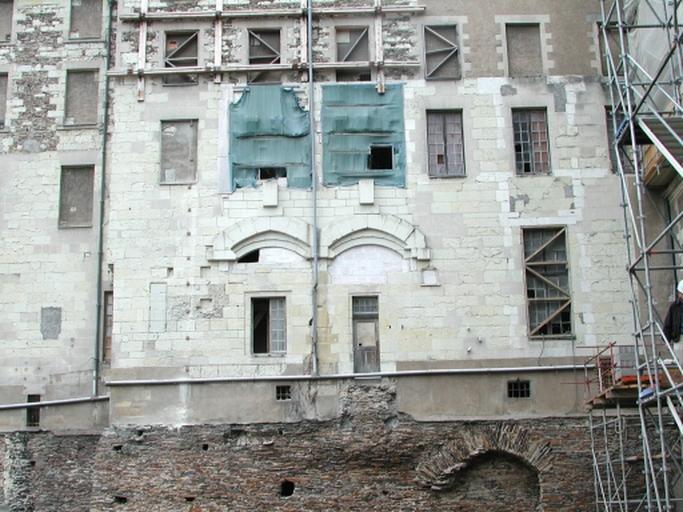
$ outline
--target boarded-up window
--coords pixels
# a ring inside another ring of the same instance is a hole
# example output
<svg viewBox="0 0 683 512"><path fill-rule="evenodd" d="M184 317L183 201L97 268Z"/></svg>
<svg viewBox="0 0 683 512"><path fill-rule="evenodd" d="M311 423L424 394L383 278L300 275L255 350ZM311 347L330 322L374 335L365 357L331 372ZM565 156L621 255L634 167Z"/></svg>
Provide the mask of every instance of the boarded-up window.
<svg viewBox="0 0 683 512"><path fill-rule="evenodd" d="M164 68L181 68L194 67L198 66L198 42L199 34L196 30L189 32L167 32L164 59ZM185 73L176 75L168 75L164 76L164 83L170 85L191 85L197 83L197 75Z"/></svg>
<svg viewBox="0 0 683 512"><path fill-rule="evenodd" d="M353 27L351 28L336 28L336 43L337 61L345 63L366 62L370 61L368 27ZM355 67L344 69L337 69L336 76L337 81L371 81L371 75L369 67Z"/></svg>
<svg viewBox="0 0 683 512"><path fill-rule="evenodd" d="M102 362L111 362L112 346L113 320L113 292L108 291L104 293L103 307L104 311L103 327L102 350Z"/></svg>
<svg viewBox="0 0 683 512"><path fill-rule="evenodd" d="M512 112L513 121L515 156L516 171L518 175L548 174L549 170L549 155L547 126L545 109L517 109Z"/></svg>
<svg viewBox="0 0 683 512"><path fill-rule="evenodd" d="M27 407L26 412L26 427L40 427L40 409L39 405L34 407ZM27 397L27 402L32 403L41 402L41 395L37 394L29 394Z"/></svg>
<svg viewBox="0 0 683 512"><path fill-rule="evenodd" d="M269 298L251 298L252 325L252 350L254 354L265 353L282 353L286 351L286 310L284 297L273 297Z"/></svg>
<svg viewBox="0 0 683 512"><path fill-rule="evenodd" d="M177 120L175 121L162 121L161 126L161 176L160 180L162 184L175 184L192 183L196 180L197 158L197 120Z"/></svg>
<svg viewBox="0 0 683 512"><path fill-rule="evenodd" d="M0 129L5 128L6 124L7 101L8 97L8 74L0 74Z"/></svg>
<svg viewBox="0 0 683 512"><path fill-rule="evenodd" d="M166 283L150 283L150 305L149 328L150 332L162 332L166 331L167 321L166 323L167 300L167 287Z"/></svg>
<svg viewBox="0 0 683 512"><path fill-rule="evenodd" d="M102 12L102 0L71 0L70 25L69 34L70 38L99 38L103 35L101 34Z"/></svg>
<svg viewBox="0 0 683 512"><path fill-rule="evenodd" d="M94 166L77 166L75 167L62 167L61 174L59 216L59 227L88 227L92 225L93 198Z"/></svg>
<svg viewBox="0 0 683 512"><path fill-rule="evenodd" d="M73 70L67 72L67 77L64 125L85 125L97 123L98 85L98 70Z"/></svg>
<svg viewBox="0 0 683 512"><path fill-rule="evenodd" d="M13 0L0 0L0 43L6 42L10 42L11 40L13 17Z"/></svg>
<svg viewBox="0 0 683 512"><path fill-rule="evenodd" d="M540 34L540 24L506 24L506 31L508 66L509 75L513 77L519 77L538 76L543 74L543 69Z"/></svg>
<svg viewBox="0 0 683 512"><path fill-rule="evenodd" d="M428 166L429 176L434 177L444 177L465 176L465 168L463 142L462 113L458 111L427 111L427 132L429 156Z"/></svg>
<svg viewBox="0 0 683 512"><path fill-rule="evenodd" d="M281 64L280 31L270 29L248 30L249 40L249 65L268 65ZM280 81L280 72L269 72L265 69L248 74L248 81L254 83L268 83Z"/></svg>
<svg viewBox="0 0 683 512"><path fill-rule="evenodd" d="M569 275L566 245L566 227L556 228L531 228L523 230L523 236L528 312L529 335L546 337L571 335L571 299L569 291Z"/></svg>
<svg viewBox="0 0 683 512"><path fill-rule="evenodd" d="M438 80L457 79L461 78L461 70L460 65L457 27L454 25L443 25L441 26L425 26L424 31L425 53L425 77L429 80Z"/></svg>

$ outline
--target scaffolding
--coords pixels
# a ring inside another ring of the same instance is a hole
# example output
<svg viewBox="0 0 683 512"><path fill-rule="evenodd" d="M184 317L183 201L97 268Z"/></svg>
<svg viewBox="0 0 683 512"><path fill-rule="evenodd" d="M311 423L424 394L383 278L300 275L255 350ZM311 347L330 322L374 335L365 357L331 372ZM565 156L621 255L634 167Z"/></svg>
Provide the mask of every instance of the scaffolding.
<svg viewBox="0 0 683 512"><path fill-rule="evenodd" d="M628 256L628 275L631 289L634 332L633 346L621 347L614 344L598 350L586 368L586 377L597 511L660 511L683 510L682 459L683 424L681 420L683 379L680 364L672 342L664 333L661 312L654 307L669 300L682 268L683 210L672 216L667 195L683 187L683 110L682 106L683 34L680 19L683 14L683 0L601 0L602 19L599 24L599 38L611 108L608 118L613 137L611 153L619 174L623 196L625 233Z"/></svg>

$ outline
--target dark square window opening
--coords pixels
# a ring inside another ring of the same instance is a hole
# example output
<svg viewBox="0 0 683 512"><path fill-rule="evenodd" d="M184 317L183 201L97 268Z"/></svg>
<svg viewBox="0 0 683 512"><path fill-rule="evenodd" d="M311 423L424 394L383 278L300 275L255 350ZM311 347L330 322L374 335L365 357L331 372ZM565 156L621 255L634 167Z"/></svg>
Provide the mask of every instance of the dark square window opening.
<svg viewBox="0 0 683 512"><path fill-rule="evenodd" d="M508 398L530 398L530 381L517 379L517 380L507 382L507 394Z"/></svg>
<svg viewBox="0 0 683 512"><path fill-rule="evenodd" d="M288 401L292 399L291 390L291 385L277 385L276 388L276 401Z"/></svg>
<svg viewBox="0 0 683 512"><path fill-rule="evenodd" d="M287 178L287 169L284 167L263 167L258 169L258 175L260 180L266 180L280 178Z"/></svg>
<svg viewBox="0 0 683 512"><path fill-rule="evenodd" d="M27 407L26 412L26 427L40 427L40 407ZM41 395L37 394L29 394L27 397L27 402L32 403L41 401Z"/></svg>
<svg viewBox="0 0 683 512"><path fill-rule="evenodd" d="M371 145L368 157L368 169L373 170L393 170L393 145L378 145Z"/></svg>

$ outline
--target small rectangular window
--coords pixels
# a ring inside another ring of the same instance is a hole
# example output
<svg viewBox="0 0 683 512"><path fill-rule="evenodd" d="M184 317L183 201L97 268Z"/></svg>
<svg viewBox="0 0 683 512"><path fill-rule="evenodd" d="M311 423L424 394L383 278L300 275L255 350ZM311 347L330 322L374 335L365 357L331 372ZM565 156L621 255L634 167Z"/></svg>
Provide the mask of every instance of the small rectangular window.
<svg viewBox="0 0 683 512"><path fill-rule="evenodd" d="M198 66L198 45L199 31L184 31L182 32L166 32L165 37L165 41L164 68L185 68ZM185 73L186 74L170 75L164 76L164 83L168 85L191 85L197 83L197 75Z"/></svg>
<svg viewBox="0 0 683 512"><path fill-rule="evenodd" d="M550 170L547 125L545 109L517 109L512 112L514 139L516 171L518 175L548 174Z"/></svg>
<svg viewBox="0 0 683 512"><path fill-rule="evenodd" d="M161 121L161 175L160 180L161 184L183 184L192 183L196 180L197 160L197 120Z"/></svg>
<svg viewBox="0 0 683 512"><path fill-rule="evenodd" d="M287 178L287 171L285 167L263 167L259 169L259 180L265 180L279 178Z"/></svg>
<svg viewBox="0 0 683 512"><path fill-rule="evenodd" d="M66 79L66 91L65 108L64 125L91 125L97 123L98 103L98 70L72 70L67 72Z"/></svg>
<svg viewBox="0 0 683 512"><path fill-rule="evenodd" d="M84 39L88 38L92 39L101 37L102 11L102 0L71 0L70 23L69 37L73 39Z"/></svg>
<svg viewBox="0 0 683 512"><path fill-rule="evenodd" d="M109 291L105 292L104 291L103 302L104 317L103 322L102 357L102 361L107 363L111 362L112 348L113 318L113 292Z"/></svg>
<svg viewBox="0 0 683 512"><path fill-rule="evenodd" d="M369 31L368 27L352 27L348 28L335 28L337 61L342 63L365 62L370 62L369 43ZM370 69L365 66L359 69L355 68L351 69L339 69L336 73L336 80L340 82L349 81L371 81L371 76Z"/></svg>
<svg viewBox="0 0 683 512"><path fill-rule="evenodd" d="M393 146L386 144L374 144L370 146L370 151L368 157L368 169L373 170L381 170L388 171L393 169Z"/></svg>
<svg viewBox="0 0 683 512"><path fill-rule="evenodd" d="M569 290L569 266L566 247L566 227L555 228L524 228L523 233L524 257L527 297L529 334L533 337L565 337L572 334L571 317L571 298Z"/></svg>
<svg viewBox="0 0 683 512"><path fill-rule="evenodd" d="M254 29L248 30L249 42L249 52L248 56L250 65L264 65L281 64L280 29ZM248 81L251 83L268 83L280 81L280 72L270 72L263 70L248 74Z"/></svg>
<svg viewBox="0 0 683 512"><path fill-rule="evenodd" d="M252 350L254 354L283 353L286 351L286 318L285 297L271 297L269 298L251 298L251 308Z"/></svg>
<svg viewBox="0 0 683 512"><path fill-rule="evenodd" d="M508 69L509 76L514 77L528 77L539 76L543 74L543 69L541 43L540 25L536 23L515 23L506 25L506 37L507 47Z"/></svg>
<svg viewBox="0 0 683 512"><path fill-rule="evenodd" d="M517 380L507 382L507 394L508 398L530 398L530 381L526 380L521 380L517 379Z"/></svg>
<svg viewBox="0 0 683 512"><path fill-rule="evenodd" d="M429 158L428 163L429 177L452 177L465 175L462 115L461 111L427 111L427 131Z"/></svg>
<svg viewBox="0 0 683 512"><path fill-rule="evenodd" d="M292 397L291 394L291 385L277 385L276 388L276 401L290 401Z"/></svg>
<svg viewBox="0 0 683 512"><path fill-rule="evenodd" d="M425 59L425 78L429 80L456 80L461 78L461 71L459 57L459 49L457 27L454 25L434 25L424 27Z"/></svg>
<svg viewBox="0 0 683 512"><path fill-rule="evenodd" d="M8 74L0 74L0 129L6 128L7 97L8 99Z"/></svg>
<svg viewBox="0 0 683 512"><path fill-rule="evenodd" d="M11 41L13 18L13 12L14 4L13 0L0 0L0 43L9 42Z"/></svg>
<svg viewBox="0 0 683 512"><path fill-rule="evenodd" d="M26 412L26 427L40 427L40 407L27 407ZM37 394L29 394L27 397L27 403L41 402L41 395Z"/></svg>
<svg viewBox="0 0 683 512"><path fill-rule="evenodd" d="M62 167L61 171L60 190L59 217L59 227L90 227L92 223L93 202L94 166L74 166L72 167Z"/></svg>

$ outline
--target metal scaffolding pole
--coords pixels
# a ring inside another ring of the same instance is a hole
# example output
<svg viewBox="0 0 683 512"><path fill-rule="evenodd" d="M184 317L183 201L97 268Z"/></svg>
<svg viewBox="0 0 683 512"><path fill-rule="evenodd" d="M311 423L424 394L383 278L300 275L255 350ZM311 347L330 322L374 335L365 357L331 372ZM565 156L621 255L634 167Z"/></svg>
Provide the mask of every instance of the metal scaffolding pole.
<svg viewBox="0 0 683 512"><path fill-rule="evenodd" d="M596 510L614 511L665 511L682 510L683 496L677 486L681 478L683 427L680 414L683 409L682 390L683 372L670 340L665 337L660 312L656 312L657 298L668 295L677 280L676 270L681 268L680 248L673 245L683 235L682 212L664 222L648 217L647 199L662 192L661 175L669 176L664 183L670 189L679 186L683 176L683 109L681 105L683 75L683 34L680 18L683 14L683 0L601 0L600 41L607 74L606 82L611 102L611 114L614 145L612 153L616 161L622 189L628 260L628 274L632 296L636 384L633 411L637 413L640 441L638 454L628 455L625 446L628 442L627 419L618 400L611 419L604 408L598 420L594 409L589 413L596 491ZM629 464L631 460L642 464L642 478L636 478ZM671 263L663 265L656 260L664 255L671 256ZM666 282L667 290L661 290L662 282ZM603 399L599 406L611 405ZM600 429L601 439L596 436L596 429Z"/></svg>

